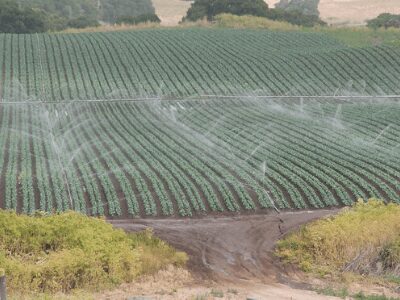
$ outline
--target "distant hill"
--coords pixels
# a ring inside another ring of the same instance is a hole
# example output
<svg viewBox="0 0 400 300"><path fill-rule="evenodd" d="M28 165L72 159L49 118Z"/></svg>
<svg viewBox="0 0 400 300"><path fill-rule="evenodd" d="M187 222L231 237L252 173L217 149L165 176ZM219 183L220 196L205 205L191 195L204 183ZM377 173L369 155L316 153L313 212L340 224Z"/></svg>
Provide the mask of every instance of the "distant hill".
<svg viewBox="0 0 400 300"><path fill-rule="evenodd" d="M169 26L173 26L178 24L182 19L182 18L186 13L190 6L192 2L191 1L173 0L152 0L153 6L155 7L156 13L161 19L162 25Z"/></svg>
<svg viewBox="0 0 400 300"><path fill-rule="evenodd" d="M400 14L400 5L399 0L386 0L382 1L372 0L321 0L320 2L319 9L321 17L327 22L333 24L345 24L356 25L365 24L366 20L375 18L380 14L386 12Z"/></svg>
<svg viewBox="0 0 400 300"><path fill-rule="evenodd" d="M320 17L326 22L333 24L341 24L358 25L365 24L366 20L377 17L381 13L387 12L392 13L400 13L400 9L399 0L387 0L383 1L371 0L320 0L319 7ZM265 0L270 7L274 7L281 0Z"/></svg>
<svg viewBox="0 0 400 300"><path fill-rule="evenodd" d="M73 19L83 17L111 23L115 22L116 19L121 16L135 16L154 13L154 9L151 0L17 0L18 3L30 7L42 9L47 12L69 19Z"/></svg>

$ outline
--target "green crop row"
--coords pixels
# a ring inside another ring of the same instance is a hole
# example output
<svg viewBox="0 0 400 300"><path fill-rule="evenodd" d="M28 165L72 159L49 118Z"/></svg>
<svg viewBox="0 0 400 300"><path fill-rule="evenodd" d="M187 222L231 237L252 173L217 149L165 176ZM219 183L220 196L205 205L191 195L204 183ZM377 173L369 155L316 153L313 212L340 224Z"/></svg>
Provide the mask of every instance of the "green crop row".
<svg viewBox="0 0 400 300"><path fill-rule="evenodd" d="M348 205L359 198L378 197L387 201L400 202L400 150L400 107L397 101L377 103L357 100L340 103L326 100L276 101L238 98L209 100L136 103L91 103L56 105L1 105L0 133L2 149L0 153L1 177L6 208L29 213L39 210L52 212L72 209L88 214L120 217L139 216L191 216L222 212L256 211L265 209L314 208Z"/></svg>
<svg viewBox="0 0 400 300"><path fill-rule="evenodd" d="M157 96L180 97L209 94L224 95L252 94L275 95L300 95L397 94L400 90L398 79L400 75L400 54L398 48L382 46L358 48L350 48L324 34L299 32L274 32L255 30L210 29L172 29L125 32L78 34L0 35L0 60L2 89L0 98L5 101L39 100L56 101L80 99L106 99Z"/></svg>

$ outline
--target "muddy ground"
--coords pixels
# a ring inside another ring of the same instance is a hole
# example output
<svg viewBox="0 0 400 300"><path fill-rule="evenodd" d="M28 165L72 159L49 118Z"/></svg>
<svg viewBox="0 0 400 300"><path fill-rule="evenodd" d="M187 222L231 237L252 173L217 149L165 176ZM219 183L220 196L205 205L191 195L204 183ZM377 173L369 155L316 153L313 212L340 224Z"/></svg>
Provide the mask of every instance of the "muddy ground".
<svg viewBox="0 0 400 300"><path fill-rule="evenodd" d="M276 241L289 232L303 224L322 217L336 213L339 210L320 210L277 213L271 213L264 215L258 215L211 217L207 217L199 219L143 219L123 221L111 221L114 226L129 231L139 231L148 228L152 228L157 236L166 241L178 249L186 252L190 258L188 267L192 274L202 280L211 280L219 282L237 282L245 280L255 280L261 283L269 283L286 282L287 279L278 261L273 255L273 251Z"/></svg>
<svg viewBox="0 0 400 300"><path fill-rule="evenodd" d="M145 299L158 299L162 300L177 299L222 299L237 300L241 299L290 300L328 300L337 298L319 294L313 290L326 286L330 287L330 282L311 281L302 273L292 268L284 267L273 254L275 243L286 234L298 228L305 223L337 213L340 209L325 209L323 210L285 212L281 213L272 212L262 215L218 216L212 216L195 219L145 219L110 221L115 227L134 232L152 228L157 236L166 241L178 249L186 252L189 256L188 271L180 269L166 270L135 283L124 285L116 290L101 294L96 299L124 300L132 297L145 295ZM362 290L368 294L380 295L384 294L398 296L382 286L356 285L348 290L355 294Z"/></svg>

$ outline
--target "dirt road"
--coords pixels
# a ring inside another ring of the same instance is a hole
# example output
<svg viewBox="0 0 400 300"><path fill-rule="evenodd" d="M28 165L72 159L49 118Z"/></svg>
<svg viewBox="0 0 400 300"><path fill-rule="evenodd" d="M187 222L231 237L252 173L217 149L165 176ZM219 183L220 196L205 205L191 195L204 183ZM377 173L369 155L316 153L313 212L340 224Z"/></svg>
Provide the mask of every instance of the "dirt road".
<svg viewBox="0 0 400 300"><path fill-rule="evenodd" d="M208 217L200 219L175 219L153 220L117 221L112 222L116 227L131 231L138 231L149 227L153 228L155 234L175 247L189 254L190 258L188 267L192 273L203 278L226 282L252 279L262 283L279 282L283 280L281 270L277 265L272 253L275 242L290 230L310 221L334 213L338 210L316 210L312 211L286 212L279 214L273 213L265 215L226 217Z"/></svg>
<svg viewBox="0 0 400 300"><path fill-rule="evenodd" d="M153 299L239 299L326 300L335 298L319 295L315 292L302 289L302 286L295 286L273 255L274 246L277 240L287 233L303 224L322 217L336 213L339 210L330 210L300 211L295 212L273 213L262 215L207 217L199 219L142 219L122 221L109 221L116 227L129 231L140 231L151 227L157 236L166 241L178 249L187 252L190 258L188 265L190 273L190 278L180 280L182 272L170 272L154 278L147 278L143 282L127 286L102 296L98 299L125 299L132 295L146 295ZM216 290L225 296L216 298L212 296Z"/></svg>

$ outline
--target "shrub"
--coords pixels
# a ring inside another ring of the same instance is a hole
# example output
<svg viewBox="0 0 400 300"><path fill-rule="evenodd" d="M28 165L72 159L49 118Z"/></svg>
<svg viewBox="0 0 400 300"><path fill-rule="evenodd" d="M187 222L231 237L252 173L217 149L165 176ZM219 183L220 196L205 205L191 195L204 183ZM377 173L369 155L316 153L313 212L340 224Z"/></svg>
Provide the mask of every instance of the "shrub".
<svg viewBox="0 0 400 300"><path fill-rule="evenodd" d="M374 29L383 28L387 29L391 27L396 28L400 28L400 15L396 15L388 13L382 13L384 14L380 14L377 18L370 20L367 22L367 26Z"/></svg>
<svg viewBox="0 0 400 300"><path fill-rule="evenodd" d="M271 20L263 17L247 16L249 15L243 16L238 16L230 14L220 14L214 18L216 25L225 28L245 28L266 29L288 31L294 30L298 30L301 28L286 22Z"/></svg>
<svg viewBox="0 0 400 300"><path fill-rule="evenodd" d="M282 0L276 4L275 7L276 8L284 10L288 12L292 12L295 11L299 12L304 15L312 15L319 16L319 12L318 8L320 0Z"/></svg>
<svg viewBox="0 0 400 300"><path fill-rule="evenodd" d="M146 22L153 23L160 23L161 21L157 15L155 14L144 14L146 15L132 16L124 16L117 18L116 23L117 24L127 24L134 25L142 23L148 23Z"/></svg>
<svg viewBox="0 0 400 300"><path fill-rule="evenodd" d="M97 27L100 25L98 21L94 19L89 19L85 17L77 17L79 18L72 19L68 21L67 26L68 27L72 28L76 28L80 29L90 27Z"/></svg>
<svg viewBox="0 0 400 300"><path fill-rule="evenodd" d="M265 16L267 15L268 5L262 0L196 0L191 6L188 11L186 17L183 18L183 21L196 21L200 19L207 18L208 21L212 21L215 16L219 14L226 13L236 15L244 15Z"/></svg>
<svg viewBox="0 0 400 300"><path fill-rule="evenodd" d="M350 209L346 209L338 215L317 221L303 227L298 231L278 242L276 254L285 262L298 264L304 271L329 272L340 272L344 270L359 272L363 274L392 274L400 269L400 204L386 204L373 198L367 202L360 200Z"/></svg>
<svg viewBox="0 0 400 300"><path fill-rule="evenodd" d="M271 9L268 11L267 18L278 21L284 21L294 25L296 25L308 27L312 27L318 25L319 25L323 26L327 24L318 17L320 16L315 15L311 15L305 14L299 11L292 10L288 11L281 9L277 8L275 9Z"/></svg>
<svg viewBox="0 0 400 300"><path fill-rule="evenodd" d="M92 218L73 212L50 216L38 216L34 217L18 215L12 212L0 211L0 268L4 269L7 277L9 289L16 291L49 292L67 292L73 289L86 289L90 290L105 289L126 282L131 282L139 275L157 270L169 264L183 265L186 261L186 255L178 253L166 244L153 237L150 232L130 236L123 231L115 229L102 219ZM162 262L149 269L153 261L157 261L158 255Z"/></svg>

